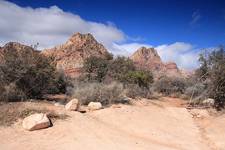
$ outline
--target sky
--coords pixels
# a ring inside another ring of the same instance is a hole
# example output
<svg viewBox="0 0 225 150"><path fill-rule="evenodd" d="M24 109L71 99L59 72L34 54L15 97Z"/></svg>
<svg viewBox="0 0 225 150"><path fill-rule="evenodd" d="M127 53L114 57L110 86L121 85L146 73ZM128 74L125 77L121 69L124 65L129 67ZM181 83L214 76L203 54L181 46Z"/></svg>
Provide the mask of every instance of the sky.
<svg viewBox="0 0 225 150"><path fill-rule="evenodd" d="M198 67L198 55L204 49L210 49L221 45L225 45L225 0L129 0L131 1L121 0L47 0L43 1L37 0L0 0L0 44L1 46L10 41L15 41L30 45L40 43L39 49L50 48L64 43L72 35L77 32L84 33L90 33L111 52L115 55L122 55L129 56L141 46L156 48L159 54L164 62L175 61L180 68L189 69L194 69Z"/></svg>

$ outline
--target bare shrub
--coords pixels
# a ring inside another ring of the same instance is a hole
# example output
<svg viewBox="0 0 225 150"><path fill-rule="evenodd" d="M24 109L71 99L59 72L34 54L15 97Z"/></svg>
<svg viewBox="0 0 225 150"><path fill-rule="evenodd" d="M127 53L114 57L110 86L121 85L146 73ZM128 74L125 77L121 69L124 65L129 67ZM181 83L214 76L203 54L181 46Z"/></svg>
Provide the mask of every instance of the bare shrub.
<svg viewBox="0 0 225 150"><path fill-rule="evenodd" d="M124 91L124 93L127 97L134 98L152 98L152 93L150 89L149 88L141 87L136 84L131 84L127 85Z"/></svg>
<svg viewBox="0 0 225 150"><path fill-rule="evenodd" d="M46 113L47 115L51 120L53 122L59 119L62 120L63 120L69 117L65 114L61 114L56 112L52 110L49 110L44 107L34 107L25 105L19 102L13 102L11 103L1 103L0 106L0 126L9 126L16 122L18 119L22 119L26 117L35 113Z"/></svg>
<svg viewBox="0 0 225 150"><path fill-rule="evenodd" d="M164 76L165 77L161 77L159 80L155 81L155 83L153 85L155 91L161 93L165 95L170 95L174 94L179 95L184 93L187 83L186 83L185 79L181 78L168 77Z"/></svg>
<svg viewBox="0 0 225 150"><path fill-rule="evenodd" d="M25 93L22 90L18 89L18 87L13 83L8 84L10 85L6 85L3 87L2 88L0 96L0 99L3 101L8 101L6 100L13 101L24 100L26 97Z"/></svg>
<svg viewBox="0 0 225 150"><path fill-rule="evenodd" d="M210 52L206 52L205 54L201 54L199 60L201 65L199 69L196 72L197 75L198 73L199 78L204 81L207 80L209 81L207 85L208 86L207 90L208 88L207 92L211 98L215 99L215 107L218 109L224 108L225 104L225 51L224 47L219 47Z"/></svg>
<svg viewBox="0 0 225 150"><path fill-rule="evenodd" d="M72 97L77 98L82 102L80 103L85 105L92 101L96 102L100 102L104 105L110 104L118 102L122 99L123 85L119 83L115 82L113 82L109 84L98 83L94 82L96 83L78 83L75 85L74 85Z"/></svg>
<svg viewBox="0 0 225 150"><path fill-rule="evenodd" d="M195 100L198 101L206 99L208 96L207 91L207 87L204 83L200 82L195 84L191 86L190 86L185 89L185 93L183 94L187 95L187 96L195 101Z"/></svg>

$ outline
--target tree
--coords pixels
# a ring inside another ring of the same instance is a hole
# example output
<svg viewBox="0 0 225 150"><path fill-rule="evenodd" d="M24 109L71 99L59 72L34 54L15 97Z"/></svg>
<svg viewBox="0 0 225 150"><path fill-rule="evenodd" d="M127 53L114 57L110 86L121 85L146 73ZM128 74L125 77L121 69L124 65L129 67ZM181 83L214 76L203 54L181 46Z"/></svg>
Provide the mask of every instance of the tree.
<svg viewBox="0 0 225 150"><path fill-rule="evenodd" d="M94 57L90 57L85 60L83 68L85 79L87 79L89 81L93 80L95 81L102 82L104 79L108 70L108 68L109 60L108 60L98 57L92 56Z"/></svg>
<svg viewBox="0 0 225 150"><path fill-rule="evenodd" d="M151 72L149 71L141 70L137 70L135 71L130 71L124 75L123 80L129 84L136 84L140 87L143 87L148 88L151 83L153 83L153 76Z"/></svg>
<svg viewBox="0 0 225 150"><path fill-rule="evenodd" d="M4 81L3 86L3 88L10 84L15 85L13 88L23 92L26 97L29 98L40 98L43 94L48 93L49 85L51 85L55 79L57 73L55 68L52 64L51 66L51 61L46 57L41 54L37 51L34 50L30 47L26 46L21 48L23 49L21 50L17 50L12 47L10 48L10 52L6 52L3 56L4 60L0 65L0 70L1 74L0 77L0 81Z"/></svg>
<svg viewBox="0 0 225 150"><path fill-rule="evenodd" d="M208 92L210 96L211 97L215 99L215 106L220 109L221 108L223 108L225 103L225 51L223 47L219 47L219 48L214 50L206 56L205 57L201 56L200 63L205 65L200 67L201 68L199 69L203 71L203 69L206 75L207 73L206 79L210 81L208 85ZM205 67L206 66L208 67Z"/></svg>
<svg viewBox="0 0 225 150"><path fill-rule="evenodd" d="M118 57L112 61L111 62L109 66L109 67L107 75L115 80L122 82L127 82L124 79L124 78L129 71L135 71L135 67L133 61L131 59L124 57Z"/></svg>

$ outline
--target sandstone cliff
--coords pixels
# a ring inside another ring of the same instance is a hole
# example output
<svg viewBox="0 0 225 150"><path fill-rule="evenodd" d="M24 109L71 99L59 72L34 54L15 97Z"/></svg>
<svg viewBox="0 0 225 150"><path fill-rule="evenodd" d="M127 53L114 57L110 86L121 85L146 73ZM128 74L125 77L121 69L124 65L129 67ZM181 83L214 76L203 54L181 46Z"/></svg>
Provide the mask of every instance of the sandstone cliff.
<svg viewBox="0 0 225 150"><path fill-rule="evenodd" d="M94 37L90 34L84 34L76 33L64 44L61 45L50 49L43 50L42 53L47 56L52 57L56 63L57 69L61 69L65 71L66 75L73 77L79 76L83 63L85 59L91 56L106 58L110 55L103 45L97 42Z"/></svg>
<svg viewBox="0 0 225 150"><path fill-rule="evenodd" d="M181 73L176 64L176 63L173 62L163 63L160 57L157 52L154 48L151 48L141 47L130 57L134 62L136 66L140 68L145 69L151 70L156 77L163 76L163 75L172 76L180 76L181 74Z"/></svg>

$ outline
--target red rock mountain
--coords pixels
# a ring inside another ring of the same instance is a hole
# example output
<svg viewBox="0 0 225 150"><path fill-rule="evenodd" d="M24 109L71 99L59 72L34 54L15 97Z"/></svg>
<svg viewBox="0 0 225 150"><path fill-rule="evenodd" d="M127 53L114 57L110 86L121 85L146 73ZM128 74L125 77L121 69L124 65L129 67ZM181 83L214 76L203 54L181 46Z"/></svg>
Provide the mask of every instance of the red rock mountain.
<svg viewBox="0 0 225 150"><path fill-rule="evenodd" d="M85 34L75 33L65 44L49 49L43 50L42 53L47 56L53 57L56 63L57 69L61 69L65 71L66 75L73 77L79 76L81 68L85 59L91 56L106 58L109 56L109 53L102 44L98 43L91 34Z"/></svg>
<svg viewBox="0 0 225 150"><path fill-rule="evenodd" d="M181 74L181 73L176 64L176 63L173 62L163 63L160 57L157 52L154 48L150 48L142 47L140 48L129 58L133 60L136 66L143 69L147 69L152 71L155 75L159 77L160 76L164 75L171 76L180 76Z"/></svg>

